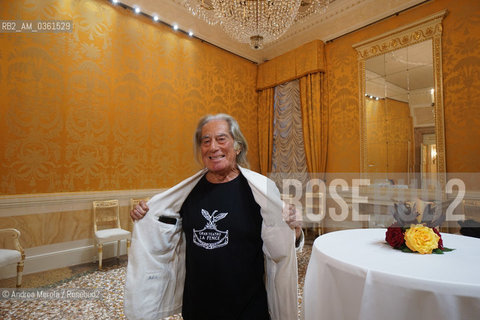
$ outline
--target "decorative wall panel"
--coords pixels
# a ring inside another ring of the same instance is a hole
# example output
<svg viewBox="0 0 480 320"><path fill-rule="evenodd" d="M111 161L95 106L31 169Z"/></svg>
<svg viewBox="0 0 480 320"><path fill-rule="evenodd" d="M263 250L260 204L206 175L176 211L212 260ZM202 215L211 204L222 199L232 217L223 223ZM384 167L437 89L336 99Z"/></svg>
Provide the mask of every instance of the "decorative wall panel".
<svg viewBox="0 0 480 320"><path fill-rule="evenodd" d="M258 169L258 156L256 119L257 101L255 64L132 13L107 1L95 0L40 1L23 0L19 1L2 1L0 19L49 20L73 20L73 33L41 33L1 34L0 42L0 194L13 194L154 188L171 186L200 169L193 156L193 131L199 118L208 113L226 112L236 117L250 145L249 159L253 169Z"/></svg>
<svg viewBox="0 0 480 320"><path fill-rule="evenodd" d="M356 69L357 61L355 53L352 49L349 37L345 37L337 40L326 45L327 74L328 84L329 127L327 161L327 172L359 172L359 157L360 146L359 125L358 88L358 81L357 77L358 73Z"/></svg>
<svg viewBox="0 0 480 320"><path fill-rule="evenodd" d="M480 44L480 1L461 1L449 6L449 14L444 21L443 64L446 145L447 171L452 172L480 172L480 166Z"/></svg>

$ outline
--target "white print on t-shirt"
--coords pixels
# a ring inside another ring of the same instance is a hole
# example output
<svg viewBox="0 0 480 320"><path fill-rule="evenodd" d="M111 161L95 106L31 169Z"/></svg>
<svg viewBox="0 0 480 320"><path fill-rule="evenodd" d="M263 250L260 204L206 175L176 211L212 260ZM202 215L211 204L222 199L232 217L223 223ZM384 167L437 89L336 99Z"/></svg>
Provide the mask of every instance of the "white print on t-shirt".
<svg viewBox="0 0 480 320"><path fill-rule="evenodd" d="M201 209L202 216L207 220L207 222L204 228L200 230L193 229L193 242L198 246L202 247L206 249L214 249L222 247L228 245L228 230L224 231L217 230L216 222L224 218L228 215L228 212L222 213L217 214L218 210L213 211L211 216L208 211L204 209Z"/></svg>

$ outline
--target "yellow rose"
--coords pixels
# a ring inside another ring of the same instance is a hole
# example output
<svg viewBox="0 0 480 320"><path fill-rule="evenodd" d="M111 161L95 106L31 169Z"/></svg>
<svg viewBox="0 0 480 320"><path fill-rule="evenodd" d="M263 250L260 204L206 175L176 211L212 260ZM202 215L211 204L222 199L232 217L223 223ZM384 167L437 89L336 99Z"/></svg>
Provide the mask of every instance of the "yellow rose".
<svg viewBox="0 0 480 320"><path fill-rule="evenodd" d="M420 224L414 225L412 224L408 230L406 231L404 236L406 245L410 250L419 252L421 254L431 254L434 249L438 248L439 236L430 228L424 226Z"/></svg>

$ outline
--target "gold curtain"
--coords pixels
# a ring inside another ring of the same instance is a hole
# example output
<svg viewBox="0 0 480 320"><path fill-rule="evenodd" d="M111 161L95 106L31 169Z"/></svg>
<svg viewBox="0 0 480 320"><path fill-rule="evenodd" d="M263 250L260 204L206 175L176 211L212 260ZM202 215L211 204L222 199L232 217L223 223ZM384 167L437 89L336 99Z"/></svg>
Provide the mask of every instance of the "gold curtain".
<svg viewBox="0 0 480 320"><path fill-rule="evenodd" d="M258 124L259 154L260 170L263 175L267 175L271 171L272 165L273 136L273 121L274 99L274 88L267 88L259 92L258 111Z"/></svg>
<svg viewBox="0 0 480 320"><path fill-rule="evenodd" d="M307 168L310 173L321 173L323 178L326 170L328 127L328 109L326 103L326 98L325 77L324 73L313 73L300 78L300 93L304 142L306 160L307 164Z"/></svg>

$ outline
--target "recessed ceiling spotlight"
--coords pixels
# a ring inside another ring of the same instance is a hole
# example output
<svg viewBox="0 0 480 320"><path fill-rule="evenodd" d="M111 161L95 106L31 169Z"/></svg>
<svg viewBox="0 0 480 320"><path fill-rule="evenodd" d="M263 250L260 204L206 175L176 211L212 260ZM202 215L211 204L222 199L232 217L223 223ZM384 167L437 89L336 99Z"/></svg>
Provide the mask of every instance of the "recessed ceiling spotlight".
<svg viewBox="0 0 480 320"><path fill-rule="evenodd" d="M140 13L141 10L140 7L135 7L134 11L136 12L134 13L138 13L136 14Z"/></svg>
<svg viewBox="0 0 480 320"><path fill-rule="evenodd" d="M154 15L153 19L154 21L158 21L159 19L160 18L156 15Z"/></svg>
<svg viewBox="0 0 480 320"><path fill-rule="evenodd" d="M174 24L173 27L174 30L178 30L178 25L176 24Z"/></svg>
<svg viewBox="0 0 480 320"><path fill-rule="evenodd" d="M191 38L193 36L193 32L191 31L190 30L188 34Z"/></svg>

